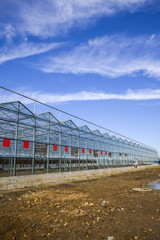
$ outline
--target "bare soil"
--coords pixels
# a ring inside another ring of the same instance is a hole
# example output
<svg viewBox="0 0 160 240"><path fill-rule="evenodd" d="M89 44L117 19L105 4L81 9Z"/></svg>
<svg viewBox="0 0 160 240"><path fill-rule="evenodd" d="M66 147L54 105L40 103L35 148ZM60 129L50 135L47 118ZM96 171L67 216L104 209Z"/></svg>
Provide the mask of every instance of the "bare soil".
<svg viewBox="0 0 160 240"><path fill-rule="evenodd" d="M102 239L111 240L115 239L119 240L123 239L126 240L144 239L155 240L160 240L160 190L146 191L135 191L134 188L148 188L148 183L155 181L160 179L160 167L157 166L138 171L124 173L107 177L102 177L98 179L74 182L58 185L42 185L38 187L29 188L18 190L6 191L0 192L0 240L19 240L23 239L34 240L39 240L44 239L51 240L57 239L81 240L88 239L97 240Z"/></svg>

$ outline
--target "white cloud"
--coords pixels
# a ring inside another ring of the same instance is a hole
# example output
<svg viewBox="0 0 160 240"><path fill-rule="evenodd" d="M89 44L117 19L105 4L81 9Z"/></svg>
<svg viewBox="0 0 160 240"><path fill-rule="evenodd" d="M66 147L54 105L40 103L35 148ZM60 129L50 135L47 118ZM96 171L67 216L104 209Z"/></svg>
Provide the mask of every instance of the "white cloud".
<svg viewBox="0 0 160 240"><path fill-rule="evenodd" d="M25 31L27 31L34 35L38 35L44 37L53 36L61 31L65 32L66 31L75 24L82 25L86 22L85 21L97 16L104 15L111 15L119 11L128 10L134 11L148 1L142 0L131 0L133 1L125 0L121 1L121 0L80 0L66 0L68 1L60 0L49 0L45 1L43 0L38 3L33 1L31 5L23 5L23 15L21 16L25 23L22 28Z"/></svg>
<svg viewBox="0 0 160 240"><path fill-rule="evenodd" d="M111 100L130 100L134 101L149 100L160 100L160 89L145 89L133 90L129 89L125 92L120 94L114 94L102 92L87 92L83 91L75 93L62 94L58 94L44 93L39 91L35 92L29 91L24 91L21 93L31 98L35 99L44 103L52 104L55 103L61 103L73 101L90 101ZM18 100L23 102L24 103L29 103L30 101L14 94L11 94L3 91L0 95L0 103L5 102L16 101Z"/></svg>
<svg viewBox="0 0 160 240"><path fill-rule="evenodd" d="M0 39L5 36L7 43L0 50L0 63L17 58L21 58L48 51L52 48L52 44L32 43L27 43L31 40L30 36L42 37L43 40L50 37L54 37L58 34L61 36L67 32L71 28L76 26L83 27L94 21L99 17L113 15L119 12L124 11L134 12L151 4L156 1L146 0L73 0L45 0L33 1L7 0L0 4L2 5L0 9L1 18L6 20L0 23ZM77 74L93 73L113 77L122 76L128 74L132 74L142 69L146 75L158 77L160 76L159 59L154 56L156 53L160 52L157 38L154 34L149 38L124 38L120 36L107 36L102 38L91 40L85 46L85 44L74 49L74 51L62 54L47 61L46 58L44 64L39 67L42 71L47 72L72 73ZM13 44L17 44L17 38L20 43L17 47Z"/></svg>
<svg viewBox="0 0 160 240"><path fill-rule="evenodd" d="M4 29L4 34L6 38L6 39L8 42L12 41L12 40L15 36L16 35L14 27L10 24L6 24L5 26L4 24L4 28L3 31Z"/></svg>
<svg viewBox="0 0 160 240"><path fill-rule="evenodd" d="M65 33L70 28L76 25L84 27L84 25L89 23L92 18L103 16L109 16L121 11L125 11L134 12L138 10L142 7L148 6L151 2L153 5L153 1L149 0L85 0L43 0L35 1L7 0L2 4L0 14L5 16L5 13L9 14L11 20L17 32L22 33L38 36L45 38L59 34Z"/></svg>
<svg viewBox="0 0 160 240"><path fill-rule="evenodd" d="M62 44L58 43L46 43L48 44L42 43L32 43L24 42L18 45L8 44L1 48L0 49L0 64L5 62L11 60L19 58L23 58L34 55L44 53L55 48L59 47Z"/></svg>
<svg viewBox="0 0 160 240"><path fill-rule="evenodd" d="M154 35L150 36L136 37L127 37L120 35L114 35L112 36L105 36L101 38L98 38L91 40L86 44L81 45L77 47L72 51L62 53L55 57L53 57L45 61L44 65L38 66L42 71L47 72L71 73L76 74L80 74L93 73L106 76L113 77L117 77L127 75L131 75L135 74L140 71L142 71L144 75L153 76L159 78L160 76L160 37Z"/></svg>

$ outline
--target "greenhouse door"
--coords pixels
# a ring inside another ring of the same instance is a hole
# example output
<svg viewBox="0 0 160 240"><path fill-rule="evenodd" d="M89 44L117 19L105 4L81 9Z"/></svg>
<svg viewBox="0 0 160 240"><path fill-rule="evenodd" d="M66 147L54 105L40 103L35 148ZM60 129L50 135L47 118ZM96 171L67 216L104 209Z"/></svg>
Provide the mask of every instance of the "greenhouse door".
<svg viewBox="0 0 160 240"><path fill-rule="evenodd" d="M36 143L35 146L35 168L38 167L36 168L41 167L46 168L47 162L47 144L43 143Z"/></svg>

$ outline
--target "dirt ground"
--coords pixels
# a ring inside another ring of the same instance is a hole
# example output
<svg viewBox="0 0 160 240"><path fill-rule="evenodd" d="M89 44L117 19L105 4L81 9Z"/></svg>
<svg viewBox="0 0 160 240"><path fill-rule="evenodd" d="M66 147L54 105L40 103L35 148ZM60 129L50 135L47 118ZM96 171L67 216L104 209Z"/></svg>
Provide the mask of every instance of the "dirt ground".
<svg viewBox="0 0 160 240"><path fill-rule="evenodd" d="M160 179L160 167L156 166L140 171L124 173L107 177L102 177L98 179L74 182L58 185L42 185L38 187L29 188L18 190L6 191L0 192L0 240L19 240L23 239L34 240L66 239L77 240L89 239L96 240L102 239L111 240L132 240L139 239L160 240L160 190L155 190L148 192L135 191L133 188L140 188L148 187L148 183L155 181Z"/></svg>

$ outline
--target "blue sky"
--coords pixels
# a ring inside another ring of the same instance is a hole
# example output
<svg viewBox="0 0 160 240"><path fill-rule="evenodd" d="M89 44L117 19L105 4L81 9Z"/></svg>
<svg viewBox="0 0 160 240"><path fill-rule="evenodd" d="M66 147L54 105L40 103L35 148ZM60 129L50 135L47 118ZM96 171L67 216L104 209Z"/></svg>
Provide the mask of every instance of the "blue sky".
<svg viewBox="0 0 160 240"><path fill-rule="evenodd" d="M12 89L76 115L154 147L160 150L160 126L159 122L160 116L160 31L159 27L160 19L160 1L151 0L67 0L41 0L37 1L29 0L24 1L16 0L0 1L0 81L1 85ZM16 97L1 91L0 101L17 100Z"/></svg>

